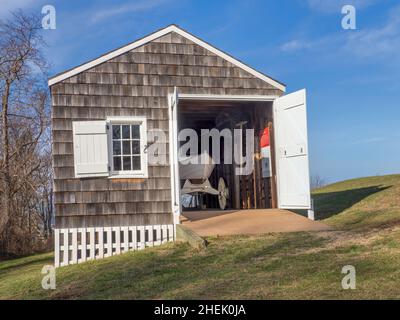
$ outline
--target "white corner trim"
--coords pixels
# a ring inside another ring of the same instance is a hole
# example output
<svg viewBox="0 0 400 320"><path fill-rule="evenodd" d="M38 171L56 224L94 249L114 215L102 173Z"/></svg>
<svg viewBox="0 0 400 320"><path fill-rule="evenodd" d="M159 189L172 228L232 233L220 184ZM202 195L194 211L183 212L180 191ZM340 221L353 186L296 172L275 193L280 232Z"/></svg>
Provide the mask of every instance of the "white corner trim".
<svg viewBox="0 0 400 320"><path fill-rule="evenodd" d="M179 219L181 212L179 177L179 166L178 161L176 158L178 154L178 148L177 144L178 138L177 125L178 127L177 118L177 111L179 96L176 86L173 93L167 95L168 101L169 127L169 157L170 165L171 199L171 210L172 212L174 225L180 224L180 219Z"/></svg>
<svg viewBox="0 0 400 320"><path fill-rule="evenodd" d="M167 34L171 32L175 32L180 35L210 51L240 68L248 72L258 78L285 92L286 90L286 86L248 66L238 60L216 48L189 33L174 25L171 25L147 36L141 39L104 55L96 59L81 65L52 78L48 80L48 85L51 86L57 83L82 72L87 70L127 52L143 45Z"/></svg>

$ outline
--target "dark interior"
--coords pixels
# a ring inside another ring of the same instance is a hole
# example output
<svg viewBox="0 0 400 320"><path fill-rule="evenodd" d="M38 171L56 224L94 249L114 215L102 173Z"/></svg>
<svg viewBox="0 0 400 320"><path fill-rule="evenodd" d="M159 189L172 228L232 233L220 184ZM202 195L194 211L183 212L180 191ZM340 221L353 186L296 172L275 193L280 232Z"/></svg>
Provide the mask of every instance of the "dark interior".
<svg viewBox="0 0 400 320"><path fill-rule="evenodd" d="M273 207L273 199L271 182L271 178L263 178L261 171L260 148L260 135L266 126L272 127L273 120L272 115L272 106L271 102L216 101L180 100L178 108L178 130L189 128L193 129L198 133L199 141L198 149L200 154L201 147L200 142L200 130L217 128L219 130L226 129L230 129L233 135L233 129L254 129L254 171L249 175L235 175L235 164L224 164L224 139L221 139L221 149L220 151L221 163L216 165L209 179L212 187L217 188L218 184L219 178L223 177L229 189L229 197L227 201L227 209L245 209L268 208ZM191 206L182 210L194 210L219 209L218 196L205 193L192 198ZM245 150L245 139L243 139L243 150ZM213 151L210 147L209 152L212 157ZM185 181L181 179L181 188ZM271 141L271 149L274 147Z"/></svg>

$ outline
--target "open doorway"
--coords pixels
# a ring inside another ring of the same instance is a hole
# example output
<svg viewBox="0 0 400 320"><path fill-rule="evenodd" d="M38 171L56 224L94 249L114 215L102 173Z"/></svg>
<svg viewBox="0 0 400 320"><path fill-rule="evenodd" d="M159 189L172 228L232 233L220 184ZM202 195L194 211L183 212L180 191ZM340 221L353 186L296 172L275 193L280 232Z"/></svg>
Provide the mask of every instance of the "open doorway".
<svg viewBox="0 0 400 320"><path fill-rule="evenodd" d="M233 161L225 161L225 138L220 139L220 150L213 150L212 140L209 144L208 153L212 160L218 151L220 160L212 166L198 167L200 175L195 172L188 170L180 164L179 173L179 185L181 189L181 200L182 210L218 210L222 209L220 193L224 186L226 190L223 209L229 210L277 208L275 179L273 178L275 173L274 152L273 121L272 101L233 101L213 99L204 100L192 99L180 99L177 110L177 128L179 133L186 129L191 129L195 131L198 138L198 148L199 154L203 152L203 146L201 142L202 130L209 130L216 129L220 131L227 129L233 133L235 129L242 129L242 139L239 143L241 147L241 154L246 154L246 129L252 129L254 138L253 166L251 172L239 175L237 173L238 165ZM262 136L268 130L268 143L270 150L268 162L266 162L262 152ZM183 144L188 141L178 142L178 148ZM196 189L196 185L201 187ZM222 188L221 183L225 184Z"/></svg>

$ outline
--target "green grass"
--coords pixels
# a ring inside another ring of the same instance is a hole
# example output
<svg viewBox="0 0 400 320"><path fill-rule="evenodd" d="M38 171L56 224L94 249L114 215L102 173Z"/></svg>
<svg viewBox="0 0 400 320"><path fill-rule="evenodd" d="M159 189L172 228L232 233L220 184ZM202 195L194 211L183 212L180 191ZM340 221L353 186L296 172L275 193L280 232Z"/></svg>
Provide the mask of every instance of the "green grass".
<svg viewBox="0 0 400 320"><path fill-rule="evenodd" d="M325 222L338 228L355 231L364 231L370 229L395 225L400 222L400 175L391 175L387 176L380 176L349 180L333 184L315 191L314 194L315 204L317 213L320 218L325 218Z"/></svg>
<svg viewBox="0 0 400 320"><path fill-rule="evenodd" d="M347 299L400 298L400 229L398 225L400 218L400 175L395 175L351 180L331 185L315 191L316 210L325 222L333 226L336 230L327 232L272 234L253 236L244 236L209 238L209 246L204 250L197 250L184 243L170 244L87 263L57 269L57 290L42 290L41 285L41 270L44 264L52 264L52 254L37 255L0 263L0 299L241 299ZM357 274L357 290L345 290L341 289L342 267L349 264L355 265Z"/></svg>

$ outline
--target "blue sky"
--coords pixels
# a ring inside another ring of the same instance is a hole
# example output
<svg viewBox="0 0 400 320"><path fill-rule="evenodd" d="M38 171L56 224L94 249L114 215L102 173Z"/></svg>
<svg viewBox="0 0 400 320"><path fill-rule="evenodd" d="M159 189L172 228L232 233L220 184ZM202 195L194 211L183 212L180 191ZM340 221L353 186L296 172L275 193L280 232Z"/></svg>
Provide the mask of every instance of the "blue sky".
<svg viewBox="0 0 400 320"><path fill-rule="evenodd" d="M1 0L0 18L7 18L9 10L19 8L39 13L44 4L55 5L57 16L57 30L45 30L44 35L48 44L47 55L52 65L51 75L91 59L172 23L176 24L263 72L287 84L287 92L306 87L308 91L308 102L310 165L312 174L318 174L330 182L348 178L400 172L399 125L400 107L400 3L396 0L304 0L196 1L174 0L102 1ZM341 26L341 9L344 4L353 4L357 10L357 30L344 30Z"/></svg>

